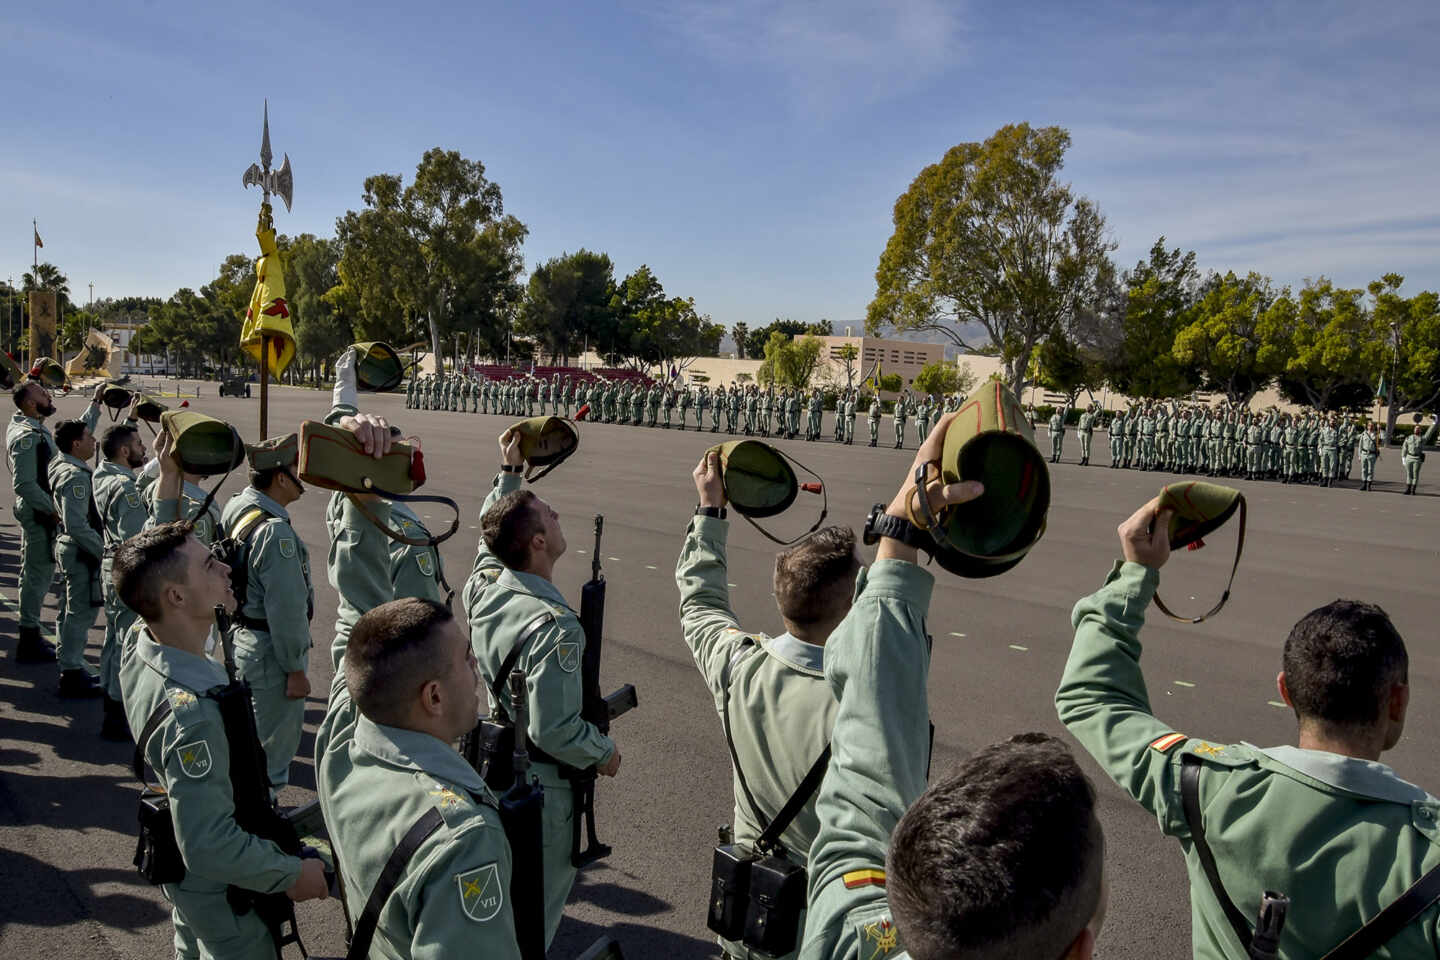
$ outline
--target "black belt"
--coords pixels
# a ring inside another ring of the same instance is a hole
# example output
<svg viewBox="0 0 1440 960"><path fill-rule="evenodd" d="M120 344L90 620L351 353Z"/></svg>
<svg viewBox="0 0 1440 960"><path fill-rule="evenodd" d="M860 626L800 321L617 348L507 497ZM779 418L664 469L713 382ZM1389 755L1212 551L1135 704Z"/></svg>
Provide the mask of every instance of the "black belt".
<svg viewBox="0 0 1440 960"><path fill-rule="evenodd" d="M270 633L269 620L250 617L242 613L238 612L232 618L234 623L252 630Z"/></svg>

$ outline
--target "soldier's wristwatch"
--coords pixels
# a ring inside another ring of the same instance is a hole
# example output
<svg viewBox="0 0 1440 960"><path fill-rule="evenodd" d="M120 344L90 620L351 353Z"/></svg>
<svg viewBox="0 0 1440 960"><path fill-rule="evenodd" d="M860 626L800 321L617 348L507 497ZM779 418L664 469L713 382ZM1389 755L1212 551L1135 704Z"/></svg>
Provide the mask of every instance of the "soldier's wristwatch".
<svg viewBox="0 0 1440 960"><path fill-rule="evenodd" d="M728 510L724 507L697 505L695 512L695 516L704 516L712 518L721 519L727 518Z"/></svg>
<svg viewBox="0 0 1440 960"><path fill-rule="evenodd" d="M915 549L931 549L932 541L926 532L917 527L906 519L889 515L883 503L875 503L864 526L862 537L865 546L874 545L883 537L895 539Z"/></svg>

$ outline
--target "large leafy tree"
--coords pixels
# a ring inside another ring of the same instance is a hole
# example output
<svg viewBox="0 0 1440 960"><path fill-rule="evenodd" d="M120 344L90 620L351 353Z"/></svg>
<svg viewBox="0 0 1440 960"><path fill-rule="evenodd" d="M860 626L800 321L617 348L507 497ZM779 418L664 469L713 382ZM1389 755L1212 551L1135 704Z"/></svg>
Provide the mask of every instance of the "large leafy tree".
<svg viewBox="0 0 1440 960"><path fill-rule="evenodd" d="M748 325L743 322L738 322L731 327L731 335L736 347L736 358L743 359L747 357L747 347Z"/></svg>
<svg viewBox="0 0 1440 960"><path fill-rule="evenodd" d="M924 366L914 379L912 384L915 389L923 393L940 395L967 394L975 387L976 377L969 367L943 361L937 361Z"/></svg>
<svg viewBox="0 0 1440 960"><path fill-rule="evenodd" d="M1253 272L1242 278L1229 271L1225 275L1211 274L1201 286L1198 299L1187 315L1188 323L1175 334L1172 353L1179 363L1195 370L1203 387L1225 393L1230 402L1245 405L1286 367L1293 343L1285 334L1292 327L1296 308L1286 287L1276 292L1269 278Z"/></svg>
<svg viewBox="0 0 1440 960"><path fill-rule="evenodd" d="M766 347L774 333L780 332L786 339L812 332L807 324L785 318L776 318L773 322L763 327L747 330L746 335L745 356L752 359L763 359Z"/></svg>
<svg viewBox="0 0 1440 960"><path fill-rule="evenodd" d="M941 333L967 353L987 345L998 349L1010 385L1022 389L1032 351L1052 329L1068 327L1098 294L1112 245L1105 237L1105 221L1095 206L1058 179L1071 136L1059 127L1034 128L1023 124L1005 126L983 143L963 143L951 148L940 162L924 168L894 206L894 230L876 270L877 292L867 312L867 329L874 334L884 328Z"/></svg>
<svg viewBox="0 0 1440 960"><path fill-rule="evenodd" d="M517 326L518 331L535 341L552 357L565 364L589 343L603 354L616 352L619 330L616 311L612 304L617 292L612 261L608 255L583 250L553 258L535 268L529 279Z"/></svg>
<svg viewBox="0 0 1440 960"><path fill-rule="evenodd" d="M473 332L480 323L493 327L520 301L519 249L527 230L516 218L504 215L500 186L486 179L483 163L434 147L423 156L408 187L399 175L379 174L364 180L363 211L348 213L337 220L337 236L343 250L338 269L342 290L331 298L340 309L358 311L363 321L381 322L394 339L406 342L422 320L433 352L441 359L447 336L461 329ZM496 339L494 331L487 331L486 340Z"/></svg>
<svg viewBox="0 0 1440 960"><path fill-rule="evenodd" d="M1372 299L1372 361L1387 385L1385 391L1388 407L1387 436L1393 432L1399 414L1417 411L1433 411L1440 402L1440 299L1434 291L1423 291L1409 298L1401 296L1399 291L1405 279L1399 274L1387 274L1367 287Z"/></svg>
<svg viewBox="0 0 1440 960"><path fill-rule="evenodd" d="M725 328L696 310L693 298L668 297L658 279L646 265L642 265L619 284L610 304L619 322L619 341L624 358L638 367L659 366L663 374L668 374L671 367L699 356L712 356L717 353Z"/></svg>
<svg viewBox="0 0 1440 960"><path fill-rule="evenodd" d="M50 290L55 292L59 313L63 317L71 308L69 279L55 265L48 262L43 262L29 270L25 271L22 276L21 292L27 295L33 290Z"/></svg>
<svg viewBox="0 0 1440 960"><path fill-rule="evenodd" d="M301 371L308 370L313 381L322 379L331 359L345 349L353 339L350 324L334 300L326 296L338 283L339 245L331 239L302 234L284 243L287 290L296 339L297 355Z"/></svg>
<svg viewBox="0 0 1440 960"><path fill-rule="evenodd" d="M1292 400L1324 410L1346 409L1364 402L1369 396L1371 373L1378 369L1385 342L1372 343L1373 322L1364 300L1365 290L1338 288L1324 277L1306 283L1299 293L1293 318L1287 329L1277 331L1276 336L1288 335L1287 356L1280 382L1281 391Z"/></svg>
<svg viewBox="0 0 1440 960"><path fill-rule="evenodd" d="M808 387L821 361L823 343L817 335L809 334L798 337L789 337L776 330L770 336L763 350L764 359L757 371L757 379L760 383L802 389Z"/></svg>
<svg viewBox="0 0 1440 960"><path fill-rule="evenodd" d="M1173 351L1176 334L1190 323L1199 284L1194 252L1182 252L1178 247L1167 250L1163 235L1152 246L1149 256L1121 277L1124 299L1118 340L1107 354L1106 365L1110 383L1117 390L1133 397L1154 398L1171 397L1190 392L1195 386L1195 377L1191 367L1177 359Z"/></svg>

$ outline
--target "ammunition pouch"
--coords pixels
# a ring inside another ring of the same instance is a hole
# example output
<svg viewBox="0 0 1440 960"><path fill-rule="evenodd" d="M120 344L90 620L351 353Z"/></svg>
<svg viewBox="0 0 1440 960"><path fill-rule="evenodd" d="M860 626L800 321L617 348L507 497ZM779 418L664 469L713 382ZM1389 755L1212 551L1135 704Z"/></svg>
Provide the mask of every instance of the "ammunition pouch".
<svg viewBox="0 0 1440 960"><path fill-rule="evenodd" d="M750 948L777 955L796 949L802 915L806 906L806 890L807 876L805 868L782 857L770 855L750 863L748 902L742 942Z"/></svg>
<svg viewBox="0 0 1440 960"><path fill-rule="evenodd" d="M715 847L712 865L712 883L707 922L708 928L724 939L738 942L744 939L749 901L749 886L752 866L757 858L748 846L731 843L721 843Z"/></svg>
<svg viewBox="0 0 1440 960"><path fill-rule="evenodd" d="M186 876L186 868L176 840L167 795L162 792L146 789L139 798L139 836L133 862L141 876L152 885L179 883Z"/></svg>
<svg viewBox="0 0 1440 960"><path fill-rule="evenodd" d="M515 729L513 723L502 717L481 719L471 733L468 761L497 796L510 789L515 779L513 764L515 748ZM561 767L562 774L571 769L562 765L553 757L532 743L527 743L527 752L532 762L550 763Z"/></svg>
<svg viewBox="0 0 1440 960"><path fill-rule="evenodd" d="M139 836L133 862L144 879L153 885L181 882L186 874L186 867L177 844L167 794L146 784L144 752L148 743L172 711L169 698L163 698L148 719L137 741L132 761L132 770L142 785L138 812Z"/></svg>

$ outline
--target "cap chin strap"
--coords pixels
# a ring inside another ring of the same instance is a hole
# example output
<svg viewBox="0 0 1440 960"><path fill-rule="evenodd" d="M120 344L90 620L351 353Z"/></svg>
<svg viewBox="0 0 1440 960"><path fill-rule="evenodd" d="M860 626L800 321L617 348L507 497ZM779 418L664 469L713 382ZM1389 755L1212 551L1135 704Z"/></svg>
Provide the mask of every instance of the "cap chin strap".
<svg viewBox="0 0 1440 960"><path fill-rule="evenodd" d="M1166 616L1179 622L1193 624L1202 622L1220 611L1226 604L1230 596L1234 580L1243 551L1245 540L1247 504L1242 494L1238 499L1239 511L1239 529L1237 547L1227 584L1218 602L1208 611L1194 618L1189 618L1176 615L1166 605L1157 592L1153 598L1158 609ZM1197 540L1188 547L1193 550L1203 546L1203 541Z"/></svg>
<svg viewBox="0 0 1440 960"><path fill-rule="evenodd" d="M347 496L360 512L364 516L384 534L393 541L419 547L435 547L447 540L457 532L460 521L460 511L457 503L449 497L429 495L408 495L391 493L374 486L366 480L369 491L385 499L410 503L436 503L448 506L454 513L449 529L441 535L422 538L412 538L393 530L380 520L369 508L363 499L352 492L345 492Z"/></svg>
<svg viewBox="0 0 1440 960"><path fill-rule="evenodd" d="M1025 556L1043 534L1046 524L1042 522L1035 540L1020 549L1003 554L981 555L964 550L954 544L944 526L943 521L951 506L944 507L937 513L932 508L928 497L929 468L934 467L936 479L943 483L943 475L941 465L937 459L918 464L914 477L916 495L913 499L919 503L921 518L916 518L914 508L907 498L906 511L911 523L928 533L933 546L929 551L932 562L938 553L952 554L991 564L1004 563Z"/></svg>
<svg viewBox="0 0 1440 960"><path fill-rule="evenodd" d="M801 463L792 456L782 453L776 448L772 448L778 453L816 479L821 482L822 509L817 519L808 530L789 540L782 540L761 527L756 521L747 514L742 512L737 508L736 512L746 519L757 531L770 540L782 546L790 546L804 539L818 530L825 520L828 514L828 490L821 477L814 471Z"/></svg>

